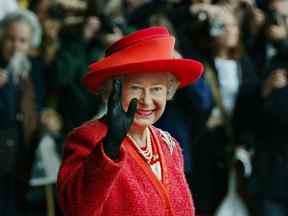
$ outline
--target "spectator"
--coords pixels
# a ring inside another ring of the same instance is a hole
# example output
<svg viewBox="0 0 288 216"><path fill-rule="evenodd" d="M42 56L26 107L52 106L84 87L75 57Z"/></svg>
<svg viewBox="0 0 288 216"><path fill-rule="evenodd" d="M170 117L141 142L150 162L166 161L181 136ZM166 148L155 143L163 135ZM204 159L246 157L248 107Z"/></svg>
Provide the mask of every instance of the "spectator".
<svg viewBox="0 0 288 216"><path fill-rule="evenodd" d="M265 21L258 33L254 42L251 46L249 53L253 58L257 67L264 73L266 66L270 65L270 61L274 56L281 55L287 55L288 45L288 41L287 37L288 33L287 31L288 27L287 14L288 3L283 0L270 0L266 1L267 6L265 8ZM260 75L263 76L263 74Z"/></svg>
<svg viewBox="0 0 288 216"><path fill-rule="evenodd" d="M0 54L0 115L1 121L0 125L1 139L1 161L0 206L0 214L4 216L9 215L21 215L25 213L25 196L28 184L33 158L33 153L36 147L35 136L37 131L40 108L42 103L43 90L41 82L39 66L29 56L30 49L38 46L40 41L40 28L36 18L31 12L25 11L15 11L5 16L0 25L0 35L1 41Z"/></svg>
<svg viewBox="0 0 288 216"><path fill-rule="evenodd" d="M191 9L194 19L196 19L192 33L194 42L198 45L198 55L205 61L206 69L203 77L186 91L182 98L183 103L191 104L190 112L193 126L192 130L193 138L192 189L195 199L196 208L200 214L209 215L213 215L219 204L225 195L227 188L227 183L233 147L233 134L231 122L235 106L235 102L238 92L240 86L257 78L253 65L247 56L240 52L240 37L239 22L230 10L217 6L212 5L194 4Z"/></svg>
<svg viewBox="0 0 288 216"><path fill-rule="evenodd" d="M287 215L288 195L287 180L288 182L288 159L287 138L288 116L287 109L288 85L287 56L281 56L277 55L271 61L262 83L257 83L249 90L243 88L239 95L237 108L235 113L236 123L236 132L237 142L246 148L249 152L251 156L253 167L253 171L252 175L248 180L248 188L252 209L252 216L274 216Z"/></svg>
<svg viewBox="0 0 288 216"><path fill-rule="evenodd" d="M114 28L113 23L107 22L111 19L102 16L88 15L82 23L78 26L68 26L61 30L60 39L60 46L56 54L55 59L50 69L52 74L53 87L58 99L57 104L57 108L63 119L63 131L65 134L82 123L94 117L97 113L99 102L99 98L87 90L83 85L81 80L87 69L87 64L89 64L96 59L98 59L104 55L104 47L123 36L118 28ZM81 104L81 106L75 106L75 104Z"/></svg>

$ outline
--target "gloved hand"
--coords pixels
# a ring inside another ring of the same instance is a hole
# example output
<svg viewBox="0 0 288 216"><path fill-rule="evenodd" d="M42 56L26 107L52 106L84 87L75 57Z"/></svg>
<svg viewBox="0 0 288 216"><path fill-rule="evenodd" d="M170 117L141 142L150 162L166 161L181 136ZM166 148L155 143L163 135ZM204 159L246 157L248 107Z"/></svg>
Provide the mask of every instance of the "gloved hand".
<svg viewBox="0 0 288 216"><path fill-rule="evenodd" d="M137 106L137 99L135 98L131 100L128 108L127 112L124 111L122 106L121 99L122 92L121 85L122 85L120 80L113 80L113 87L111 95L109 96L108 105L108 109L106 118L108 127L108 132L106 137L104 138L103 145L105 153L112 159L115 160L119 159L120 153L120 147L123 140L127 134L129 129L132 124L136 110Z"/></svg>

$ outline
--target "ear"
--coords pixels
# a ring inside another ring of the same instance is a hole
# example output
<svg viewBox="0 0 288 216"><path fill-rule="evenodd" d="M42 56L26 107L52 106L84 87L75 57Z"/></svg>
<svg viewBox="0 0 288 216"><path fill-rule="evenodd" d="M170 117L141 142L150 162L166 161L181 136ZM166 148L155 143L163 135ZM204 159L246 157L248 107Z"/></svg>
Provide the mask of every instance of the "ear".
<svg viewBox="0 0 288 216"><path fill-rule="evenodd" d="M180 83L176 78L176 77L172 75L169 72L168 75L168 79L167 94L167 100L172 100L180 84Z"/></svg>
<svg viewBox="0 0 288 216"><path fill-rule="evenodd" d="M170 83L172 84L168 86L167 93L167 100L172 100L175 94L178 87L178 84L174 83Z"/></svg>

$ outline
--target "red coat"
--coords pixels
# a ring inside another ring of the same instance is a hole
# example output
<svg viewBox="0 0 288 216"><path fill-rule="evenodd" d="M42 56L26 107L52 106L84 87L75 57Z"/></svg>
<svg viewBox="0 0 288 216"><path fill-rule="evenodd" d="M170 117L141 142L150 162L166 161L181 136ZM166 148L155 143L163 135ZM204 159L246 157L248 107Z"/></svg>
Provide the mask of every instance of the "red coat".
<svg viewBox="0 0 288 216"><path fill-rule="evenodd" d="M121 156L119 161L115 162L109 159L105 154L103 150L102 141L107 132L107 127L103 122L97 121L91 121L76 129L69 135L66 141L64 152L64 159L60 171L58 181L58 189L61 207L62 207L66 216L96 216L101 215L108 216L112 215L119 216L162 216L166 215L185 216L194 216L194 207L189 189L184 176L182 154L179 145L174 139L170 142L165 141L165 133L158 129L153 127L150 128L152 136L152 143L158 145L158 148L162 165L163 181L159 181L149 167L140 156L133 147L131 142L127 137L123 142L121 148Z"/></svg>

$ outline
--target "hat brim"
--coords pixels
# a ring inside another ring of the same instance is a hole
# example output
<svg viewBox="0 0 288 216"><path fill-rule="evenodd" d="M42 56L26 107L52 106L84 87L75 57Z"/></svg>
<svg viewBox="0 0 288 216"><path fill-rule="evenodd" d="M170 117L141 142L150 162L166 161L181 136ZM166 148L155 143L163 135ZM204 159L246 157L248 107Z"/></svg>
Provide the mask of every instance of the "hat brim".
<svg viewBox="0 0 288 216"><path fill-rule="evenodd" d="M203 72L203 67L202 63L194 60L188 59L162 59L149 61L124 64L116 66L110 67L104 69L98 70L95 68L90 68L90 72L85 76L83 80L84 84L88 89L94 93L98 91L103 81L107 80L109 78L117 75L128 74L140 73L147 72L168 72L174 75L178 79L180 83L179 88L185 87L199 78Z"/></svg>

